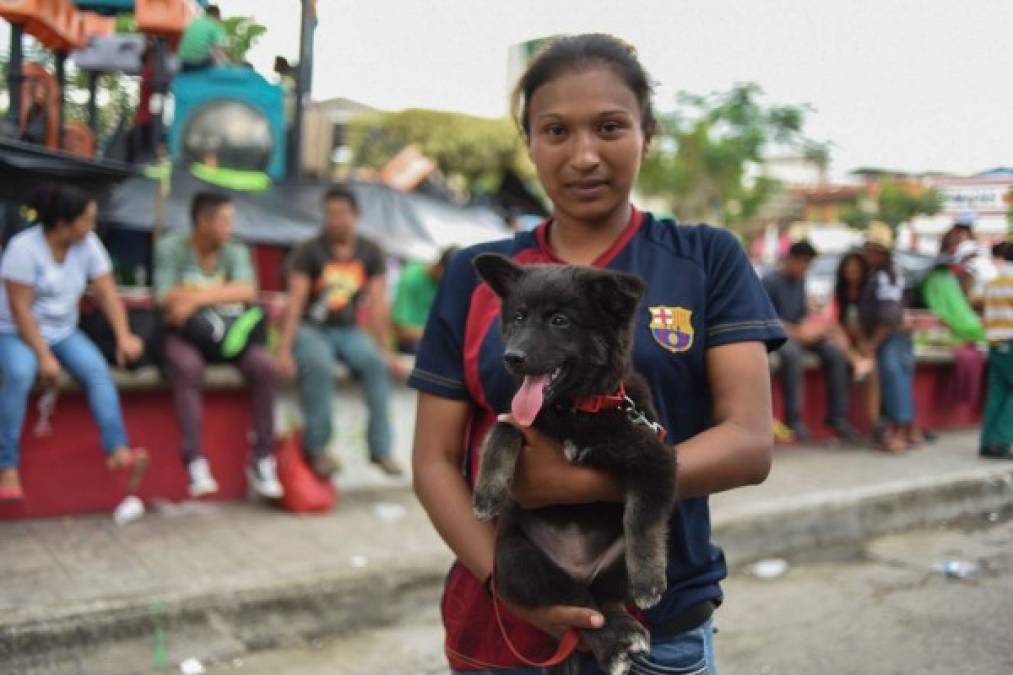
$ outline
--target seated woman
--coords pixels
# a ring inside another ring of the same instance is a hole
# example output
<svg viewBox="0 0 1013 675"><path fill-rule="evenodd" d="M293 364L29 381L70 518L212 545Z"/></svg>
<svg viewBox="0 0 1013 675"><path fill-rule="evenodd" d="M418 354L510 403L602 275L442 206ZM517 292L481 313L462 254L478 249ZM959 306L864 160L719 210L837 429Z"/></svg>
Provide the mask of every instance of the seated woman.
<svg viewBox="0 0 1013 675"><path fill-rule="evenodd" d="M868 266L863 256L856 250L842 256L837 269L835 286L830 308L830 318L836 323L836 328L831 334L834 340L847 355L853 371L855 380L862 381L872 375L875 367L874 361L861 353L859 347L861 340L861 327L859 319L859 302L862 290L868 280Z"/></svg>
<svg viewBox="0 0 1013 675"><path fill-rule="evenodd" d="M108 255L94 231L97 210L95 201L76 188L59 184L41 188L34 202L38 224L13 237L0 259L0 458L0 502L24 498L18 470L19 438L25 417L28 396L38 374L45 387L57 387L64 367L81 383L98 426L110 471L132 471L134 484L148 464L147 451L129 446L117 393L107 365L97 347L77 328L79 302L89 282L116 335L118 363L123 364L141 357L144 347L140 339L129 331L125 312L118 298Z"/></svg>

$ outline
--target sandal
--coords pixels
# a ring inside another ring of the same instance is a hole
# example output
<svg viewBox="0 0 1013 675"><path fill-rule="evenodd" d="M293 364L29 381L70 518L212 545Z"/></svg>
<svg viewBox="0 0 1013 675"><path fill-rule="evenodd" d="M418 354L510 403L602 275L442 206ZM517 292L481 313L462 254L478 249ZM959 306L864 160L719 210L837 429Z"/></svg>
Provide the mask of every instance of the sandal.
<svg viewBox="0 0 1013 675"><path fill-rule="evenodd" d="M880 450L893 454L904 454L908 451L907 443L898 435L886 434L878 446Z"/></svg>

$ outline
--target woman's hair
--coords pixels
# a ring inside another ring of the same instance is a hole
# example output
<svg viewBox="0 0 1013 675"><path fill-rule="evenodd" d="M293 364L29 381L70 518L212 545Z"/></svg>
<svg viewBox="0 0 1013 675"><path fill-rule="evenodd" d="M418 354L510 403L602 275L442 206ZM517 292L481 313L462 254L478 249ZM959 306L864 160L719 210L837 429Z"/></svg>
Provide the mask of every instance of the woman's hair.
<svg viewBox="0 0 1013 675"><path fill-rule="evenodd" d="M851 251L843 256L838 265L836 272L836 278L834 290L834 295L837 307L840 314L839 319L843 324L845 317L845 308L849 302L848 289L848 281L845 276L845 271L848 265L853 261L860 265L861 269L862 277L859 283L859 290L863 287L866 280L867 280L869 271L867 262L862 254L855 251Z"/></svg>
<svg viewBox="0 0 1013 675"><path fill-rule="evenodd" d="M60 222L70 223L80 217L94 199L82 190L70 185L58 183L45 183L34 192L29 204L36 213L36 221L42 224L45 230L52 230Z"/></svg>
<svg viewBox="0 0 1013 675"><path fill-rule="evenodd" d="M612 69L625 83L637 98L641 113L641 126L646 137L652 136L657 126L652 104L653 85L648 74L639 61L634 47L614 36L600 33L560 36L537 54L518 81L512 96L512 107L515 121L526 137L530 136L529 109L530 101L538 88L554 79L563 72L581 70L597 66L605 66Z"/></svg>

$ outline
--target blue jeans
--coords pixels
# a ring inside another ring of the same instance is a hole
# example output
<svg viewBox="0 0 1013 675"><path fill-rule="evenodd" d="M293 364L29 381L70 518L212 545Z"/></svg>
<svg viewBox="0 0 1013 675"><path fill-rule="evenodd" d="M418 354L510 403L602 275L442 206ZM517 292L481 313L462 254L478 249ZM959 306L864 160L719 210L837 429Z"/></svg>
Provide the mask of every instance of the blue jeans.
<svg viewBox="0 0 1013 675"><path fill-rule="evenodd" d="M894 334L881 344L877 353L877 362L884 418L898 425L908 425L914 422L913 380L915 360L912 341L908 334Z"/></svg>
<svg viewBox="0 0 1013 675"><path fill-rule="evenodd" d="M303 324L299 329L293 345L293 354L297 365L299 385L305 417L303 447L308 454L313 455L325 451L332 435L333 387L336 360L341 360L362 383L365 391L369 418L367 436L370 455L373 459L383 459L391 454L392 436L388 412L391 384L388 366L374 339L357 327L322 327Z"/></svg>
<svg viewBox="0 0 1013 675"><path fill-rule="evenodd" d="M98 348L78 329L65 338L49 347L64 368L80 383L86 393L92 414L99 428L103 450L108 454L128 444L117 391L112 381L108 366ZM0 469L17 468L19 458L19 438L24 421L29 393L35 381L38 368L38 360L33 350L16 334L0 333Z"/></svg>
<svg viewBox="0 0 1013 675"><path fill-rule="evenodd" d="M677 635L652 640L649 661L653 664L649 667L634 663L630 670L630 675L717 675L713 641L713 620L711 619L701 626ZM545 675L546 670L538 668L519 668L521 669L501 670L469 671L464 672L454 671L455 675ZM597 667L592 657L586 656L583 661L581 675L599 675L601 671Z"/></svg>

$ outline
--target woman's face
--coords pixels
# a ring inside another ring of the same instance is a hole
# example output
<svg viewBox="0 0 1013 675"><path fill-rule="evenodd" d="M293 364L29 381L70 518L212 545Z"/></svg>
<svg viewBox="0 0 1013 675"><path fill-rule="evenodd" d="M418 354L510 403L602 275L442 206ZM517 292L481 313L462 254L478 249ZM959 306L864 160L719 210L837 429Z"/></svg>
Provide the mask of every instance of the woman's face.
<svg viewBox="0 0 1013 675"><path fill-rule="evenodd" d="M95 202L89 202L87 206L81 214L76 218L63 226L63 230L66 234L69 243L76 243L83 240L86 236L94 230L97 216L97 207Z"/></svg>
<svg viewBox="0 0 1013 675"><path fill-rule="evenodd" d="M564 72L537 88L528 103L529 152L541 183L559 214L584 222L601 222L627 203L649 141L645 136L641 124L641 110L635 94L611 68L600 66Z"/></svg>
<svg viewBox="0 0 1013 675"><path fill-rule="evenodd" d="M863 267L859 259L855 257L850 257L845 262L843 272L844 279L850 284L857 284L862 281L863 273Z"/></svg>

